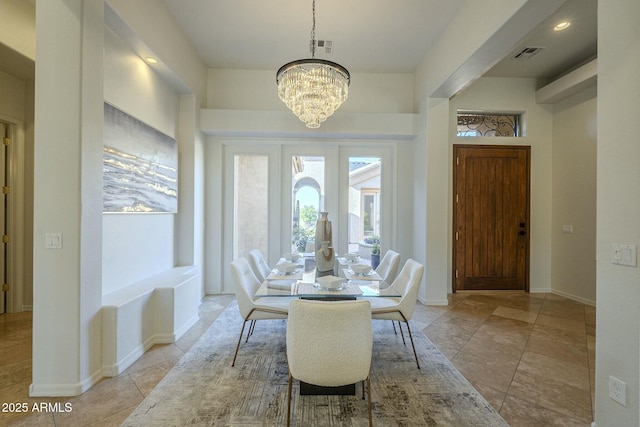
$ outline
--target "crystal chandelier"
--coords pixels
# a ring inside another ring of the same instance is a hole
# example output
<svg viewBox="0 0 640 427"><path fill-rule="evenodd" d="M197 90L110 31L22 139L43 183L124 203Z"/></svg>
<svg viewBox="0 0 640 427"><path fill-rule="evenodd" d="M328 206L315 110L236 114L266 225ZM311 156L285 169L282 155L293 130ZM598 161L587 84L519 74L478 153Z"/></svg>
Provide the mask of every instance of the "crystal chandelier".
<svg viewBox="0 0 640 427"><path fill-rule="evenodd" d="M312 2L313 20L310 45L312 57L308 59L302 59L290 62L284 65L277 71L276 78L278 89L278 96L299 119L305 123L308 128L318 128L322 122L334 113L347 98L350 75L347 69L336 63L327 60L315 59L315 0Z"/></svg>

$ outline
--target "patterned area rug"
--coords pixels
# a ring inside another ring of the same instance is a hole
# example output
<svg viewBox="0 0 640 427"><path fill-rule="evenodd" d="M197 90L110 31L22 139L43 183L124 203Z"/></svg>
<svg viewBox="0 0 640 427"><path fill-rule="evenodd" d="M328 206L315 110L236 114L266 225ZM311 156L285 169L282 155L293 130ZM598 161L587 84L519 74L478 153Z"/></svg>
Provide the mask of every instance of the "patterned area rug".
<svg viewBox="0 0 640 427"><path fill-rule="evenodd" d="M259 321L249 341L241 345L235 367L230 367L242 321L234 300L228 307L122 425L125 426L247 426L251 425L276 426L286 425L287 365L285 347L286 320ZM417 369L409 341L404 346L401 337L395 334L390 321L373 321L374 339L371 381L372 386L373 422L375 426L508 426L500 416L421 332L414 332L414 339L422 370ZM359 384L355 396L299 396L299 382L294 381L292 405L292 426L368 426L367 404Z"/></svg>

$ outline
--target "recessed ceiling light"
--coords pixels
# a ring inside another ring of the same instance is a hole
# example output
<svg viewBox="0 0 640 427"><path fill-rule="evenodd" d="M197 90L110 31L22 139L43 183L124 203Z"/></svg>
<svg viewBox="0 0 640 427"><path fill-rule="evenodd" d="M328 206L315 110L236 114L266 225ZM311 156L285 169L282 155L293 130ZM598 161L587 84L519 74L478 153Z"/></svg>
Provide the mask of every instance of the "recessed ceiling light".
<svg viewBox="0 0 640 427"><path fill-rule="evenodd" d="M159 61L155 58L151 57L146 57L145 59L147 63L152 64L157 64L158 62Z"/></svg>
<svg viewBox="0 0 640 427"><path fill-rule="evenodd" d="M561 31L566 29L572 24L568 21L562 21L555 25L554 28L555 31Z"/></svg>

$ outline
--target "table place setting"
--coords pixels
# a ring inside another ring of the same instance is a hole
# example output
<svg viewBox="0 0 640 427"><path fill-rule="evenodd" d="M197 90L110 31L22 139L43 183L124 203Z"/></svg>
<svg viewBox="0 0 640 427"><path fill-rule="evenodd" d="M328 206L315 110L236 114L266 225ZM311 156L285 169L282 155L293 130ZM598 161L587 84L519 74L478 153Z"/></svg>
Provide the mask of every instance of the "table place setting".
<svg viewBox="0 0 640 427"><path fill-rule="evenodd" d="M302 273L304 270L304 266L291 262L279 262L271 272L267 278L267 280L296 279L302 279Z"/></svg>
<svg viewBox="0 0 640 427"><path fill-rule="evenodd" d="M361 264L355 264L347 268L343 269L346 278L349 279L364 280L379 281L383 278L374 270L369 265Z"/></svg>
<svg viewBox="0 0 640 427"><path fill-rule="evenodd" d="M286 291L291 291L295 288L296 280L272 280L267 282L267 288L272 289Z"/></svg>
<svg viewBox="0 0 640 427"><path fill-rule="evenodd" d="M340 257L338 259L341 264L346 264L344 265L357 263L361 260L359 254L355 253L347 253Z"/></svg>

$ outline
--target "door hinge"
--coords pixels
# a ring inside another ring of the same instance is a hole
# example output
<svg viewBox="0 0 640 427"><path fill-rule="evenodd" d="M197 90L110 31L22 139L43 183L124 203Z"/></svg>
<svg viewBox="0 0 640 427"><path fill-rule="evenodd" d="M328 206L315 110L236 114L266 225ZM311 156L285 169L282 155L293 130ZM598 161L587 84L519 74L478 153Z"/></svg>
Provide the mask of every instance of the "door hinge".
<svg viewBox="0 0 640 427"><path fill-rule="evenodd" d="M5 283L2 286L2 291L4 292L8 292L9 290L9 284Z"/></svg>
<svg viewBox="0 0 640 427"><path fill-rule="evenodd" d="M455 234L455 239L456 241L459 240L459 234L457 231Z"/></svg>
<svg viewBox="0 0 640 427"><path fill-rule="evenodd" d="M456 268L455 273L455 277L457 280L458 276L458 271Z"/></svg>
<svg viewBox="0 0 640 427"><path fill-rule="evenodd" d="M3 186L2 189L3 194L9 194L10 192L10 187L8 186Z"/></svg>
<svg viewBox="0 0 640 427"><path fill-rule="evenodd" d="M459 165L459 157L456 157L456 165Z"/></svg>
<svg viewBox="0 0 640 427"><path fill-rule="evenodd" d="M459 201L459 197L457 193L456 195L456 203L460 202Z"/></svg>
<svg viewBox="0 0 640 427"><path fill-rule="evenodd" d="M7 137L4 137L3 140L3 144L6 145L10 145L11 143L11 138Z"/></svg>
<svg viewBox="0 0 640 427"><path fill-rule="evenodd" d="M10 242L10 238L9 235L3 235L2 238L2 242L4 243L8 243Z"/></svg>

